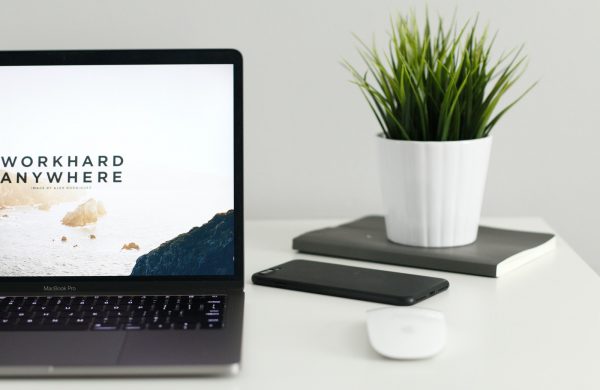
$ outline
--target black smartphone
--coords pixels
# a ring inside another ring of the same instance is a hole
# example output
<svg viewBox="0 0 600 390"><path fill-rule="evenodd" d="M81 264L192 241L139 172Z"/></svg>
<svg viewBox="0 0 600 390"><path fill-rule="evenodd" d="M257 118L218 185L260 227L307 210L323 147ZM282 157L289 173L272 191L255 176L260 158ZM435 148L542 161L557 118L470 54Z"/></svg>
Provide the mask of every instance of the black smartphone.
<svg viewBox="0 0 600 390"><path fill-rule="evenodd" d="M449 288L449 283L446 279L363 268L305 260L293 260L256 273L251 277L254 284L314 293L402 306L412 305Z"/></svg>

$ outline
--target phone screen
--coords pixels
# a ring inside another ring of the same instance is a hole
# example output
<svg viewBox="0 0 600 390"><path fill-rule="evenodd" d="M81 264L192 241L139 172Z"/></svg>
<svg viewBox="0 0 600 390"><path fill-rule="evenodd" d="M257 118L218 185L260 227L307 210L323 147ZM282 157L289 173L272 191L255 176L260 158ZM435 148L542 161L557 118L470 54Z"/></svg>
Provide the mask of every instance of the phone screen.
<svg viewBox="0 0 600 390"><path fill-rule="evenodd" d="M399 305L411 305L445 290L449 287L449 283L444 279L401 273L385 271L304 260L295 260L261 271L253 276L254 283L276 287L356 299L368 300Z"/></svg>

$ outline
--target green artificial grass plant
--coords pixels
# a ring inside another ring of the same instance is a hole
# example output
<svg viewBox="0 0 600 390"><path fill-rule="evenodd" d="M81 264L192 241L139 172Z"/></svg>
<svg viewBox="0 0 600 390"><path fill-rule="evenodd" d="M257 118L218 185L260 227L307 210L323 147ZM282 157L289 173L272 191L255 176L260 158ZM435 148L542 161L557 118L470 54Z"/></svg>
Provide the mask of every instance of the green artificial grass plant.
<svg viewBox="0 0 600 390"><path fill-rule="evenodd" d="M495 110L506 91L510 89L520 77L525 69L525 57L522 53L522 46L502 56L496 61L491 61L490 52L495 39L487 40L487 28L479 37L476 31L477 21L468 22L458 29L455 18L446 29L440 17L436 31L433 33L428 15L421 33L414 12L407 16L399 16L392 24L388 52L381 55L374 44L370 47L361 42L360 54L368 69L364 74L345 61L345 65L353 75L353 82L359 86L380 124L386 138L401 140L432 141L448 141L474 139L486 137L502 116L533 88L534 84L494 115Z"/></svg>

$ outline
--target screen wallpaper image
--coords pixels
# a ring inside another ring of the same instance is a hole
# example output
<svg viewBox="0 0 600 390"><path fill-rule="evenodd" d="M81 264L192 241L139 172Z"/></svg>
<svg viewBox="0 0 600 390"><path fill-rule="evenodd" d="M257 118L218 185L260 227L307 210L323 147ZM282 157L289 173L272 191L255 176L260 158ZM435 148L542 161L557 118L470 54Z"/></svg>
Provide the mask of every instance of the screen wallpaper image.
<svg viewBox="0 0 600 390"><path fill-rule="evenodd" d="M167 276L232 275L234 271L233 65L108 65L103 66L46 66L0 67L0 229L0 276Z"/></svg>

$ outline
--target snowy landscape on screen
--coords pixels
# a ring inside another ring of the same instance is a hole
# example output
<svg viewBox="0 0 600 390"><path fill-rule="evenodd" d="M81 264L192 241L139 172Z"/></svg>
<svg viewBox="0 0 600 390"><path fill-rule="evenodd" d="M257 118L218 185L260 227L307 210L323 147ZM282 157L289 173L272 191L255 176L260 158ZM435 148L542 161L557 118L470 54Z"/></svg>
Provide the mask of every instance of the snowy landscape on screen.
<svg viewBox="0 0 600 390"><path fill-rule="evenodd" d="M29 67L0 69L0 80L4 91L0 95L2 139L0 149L0 276L130 276L139 258L145 259L136 270L136 275L156 275L151 272L179 275L192 268L197 272L225 273L231 271L231 266L216 266L215 259L221 256L231 256L226 261L232 262L233 204L233 94L231 65L198 65L124 66L108 67ZM196 256L212 268L185 267L175 263L169 268L175 250L191 232L201 247ZM207 247L208 235L222 237ZM63 173L59 181L53 175Z"/></svg>

